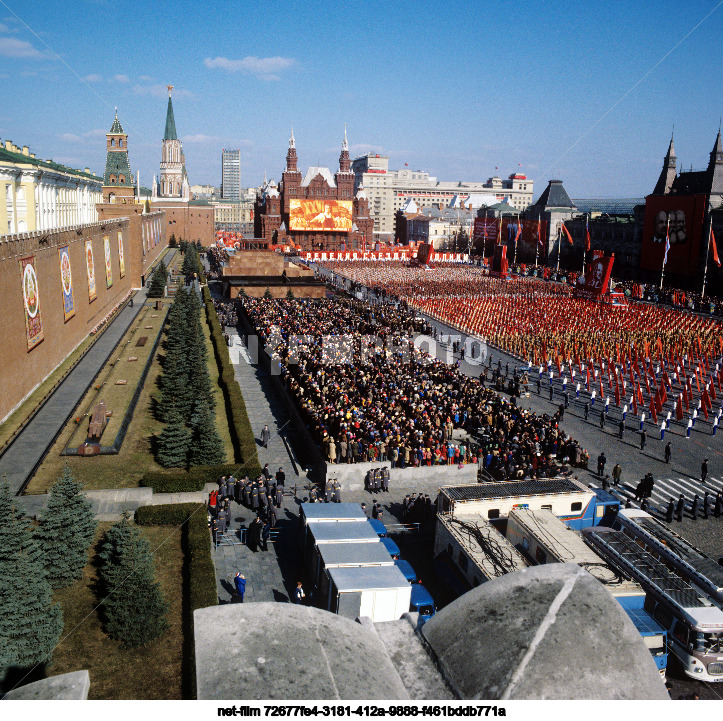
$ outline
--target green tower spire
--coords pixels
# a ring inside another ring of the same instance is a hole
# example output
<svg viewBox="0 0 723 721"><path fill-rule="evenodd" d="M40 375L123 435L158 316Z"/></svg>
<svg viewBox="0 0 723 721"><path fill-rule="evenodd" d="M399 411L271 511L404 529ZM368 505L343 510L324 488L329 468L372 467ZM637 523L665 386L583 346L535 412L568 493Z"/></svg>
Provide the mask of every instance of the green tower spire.
<svg viewBox="0 0 723 721"><path fill-rule="evenodd" d="M165 129L164 140L177 140L177 136L172 104L171 93L174 86L170 85L168 86L169 96Z"/></svg>

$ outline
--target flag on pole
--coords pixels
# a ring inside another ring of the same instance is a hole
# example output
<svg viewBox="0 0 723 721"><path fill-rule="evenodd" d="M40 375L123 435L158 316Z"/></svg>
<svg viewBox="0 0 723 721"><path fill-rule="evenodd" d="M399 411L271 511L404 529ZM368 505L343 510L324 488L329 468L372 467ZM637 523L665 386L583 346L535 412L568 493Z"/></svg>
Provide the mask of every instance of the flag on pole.
<svg viewBox="0 0 723 721"><path fill-rule="evenodd" d="M676 420L680 421L683 417L683 403L682 399L684 394L680 393L678 397L676 405Z"/></svg>
<svg viewBox="0 0 723 721"><path fill-rule="evenodd" d="M591 249L591 241L589 231L588 221L589 219L589 215L587 215L586 218L586 237L585 250L588 251Z"/></svg>
<svg viewBox="0 0 723 721"><path fill-rule="evenodd" d="M518 215L517 230L514 241L516 243L518 242L521 236L522 232L522 224Z"/></svg>
<svg viewBox="0 0 723 721"><path fill-rule="evenodd" d="M574 243L572 237L570 233L563 222L561 224L561 228L565 234L570 244L573 245Z"/></svg>
<svg viewBox="0 0 723 721"><path fill-rule="evenodd" d="M718 254L717 247L713 231L712 223L711 221L710 236L710 243L712 251L713 260L719 268L721 266L721 262Z"/></svg>
<svg viewBox="0 0 723 721"><path fill-rule="evenodd" d="M670 248L669 231L669 220L666 229L666 242L664 255L663 266L664 267L666 266L667 262L668 253Z"/></svg>

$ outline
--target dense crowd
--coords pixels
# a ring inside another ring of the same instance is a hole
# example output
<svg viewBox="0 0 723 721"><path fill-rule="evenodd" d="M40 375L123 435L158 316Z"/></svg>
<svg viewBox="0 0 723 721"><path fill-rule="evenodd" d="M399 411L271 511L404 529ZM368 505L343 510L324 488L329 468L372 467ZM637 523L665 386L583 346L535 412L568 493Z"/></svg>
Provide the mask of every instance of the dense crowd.
<svg viewBox="0 0 723 721"><path fill-rule="evenodd" d="M555 419L525 411L488 389L477 379L462 375L456 367L439 362L414 345L411 334L421 327L413 312L391 302L370 306L355 300L338 298L308 301L243 298L239 300L262 343L271 350L272 362L279 364L284 383L296 401L311 432L330 463L343 462L386 461L397 467L476 462L481 452L489 472L501 477L541 477L558 474L562 464L571 461L583 462L583 450L560 430ZM478 438L474 444L459 438Z"/></svg>
<svg viewBox="0 0 723 721"><path fill-rule="evenodd" d="M221 275L221 269L224 264L228 263L229 257L228 251L224 248L222 248L211 246L206 250L206 255L209 265L209 270L207 274L208 279L218 279Z"/></svg>
<svg viewBox="0 0 723 721"><path fill-rule="evenodd" d="M214 298L213 303L219 319L219 322L222 328L226 326L235 327L238 323L238 318L235 301L222 301Z"/></svg>

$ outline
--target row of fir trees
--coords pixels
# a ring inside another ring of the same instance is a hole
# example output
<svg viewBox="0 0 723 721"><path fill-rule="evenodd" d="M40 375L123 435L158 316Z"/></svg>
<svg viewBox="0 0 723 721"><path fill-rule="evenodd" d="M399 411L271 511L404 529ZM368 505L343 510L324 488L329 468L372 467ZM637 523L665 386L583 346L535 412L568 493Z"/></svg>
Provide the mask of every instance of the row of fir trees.
<svg viewBox="0 0 723 721"><path fill-rule="evenodd" d="M52 590L64 588L83 577L88 555L97 527L90 503L82 493L82 484L76 481L70 468L66 466L61 476L51 489L49 501L36 524L14 503L7 482L0 485L0 687L7 690L14 685L42 677L45 664L50 660L63 631L63 618L61 606L53 601ZM146 644L165 631L167 606L155 577L155 570L148 542L125 514L121 521L108 530L100 554L100 609L105 632L126 647L136 647Z"/></svg>
<svg viewBox="0 0 723 721"><path fill-rule="evenodd" d="M211 380L207 364L207 349L201 321L202 305L197 293L192 290L179 289L168 314L167 323L166 354L160 381L161 397L158 406L158 417L167 424L157 439L156 458L160 465L169 468L221 464L225 459L223 444L215 426L215 400L213 396Z"/></svg>

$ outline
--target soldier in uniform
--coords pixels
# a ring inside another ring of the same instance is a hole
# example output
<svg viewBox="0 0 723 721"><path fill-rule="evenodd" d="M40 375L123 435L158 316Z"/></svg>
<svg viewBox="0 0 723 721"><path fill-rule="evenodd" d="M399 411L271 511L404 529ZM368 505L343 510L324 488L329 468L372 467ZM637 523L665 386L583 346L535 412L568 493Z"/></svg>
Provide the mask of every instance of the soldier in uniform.
<svg viewBox="0 0 723 721"><path fill-rule="evenodd" d="M217 544L218 534L218 522L216 518L212 518L211 523L211 529L214 546Z"/></svg>
<svg viewBox="0 0 723 721"><path fill-rule="evenodd" d="M277 485L274 489L274 494L275 504L277 508L281 508L283 504L283 487Z"/></svg>
<svg viewBox="0 0 723 721"><path fill-rule="evenodd" d="M714 516L718 519L723 511L723 495L720 491L716 495L714 510Z"/></svg>
<svg viewBox="0 0 723 721"><path fill-rule="evenodd" d="M278 515L279 511L275 506L271 506L269 514L269 520L271 528L276 528L278 520Z"/></svg>
<svg viewBox="0 0 723 721"><path fill-rule="evenodd" d="M692 506L692 512L693 520L697 520L700 503L700 500L698 494L695 494Z"/></svg>
<svg viewBox="0 0 723 721"><path fill-rule="evenodd" d="M255 481L251 487L251 507L253 511L257 511L259 509L260 501L259 497L260 495L260 488L259 483Z"/></svg>
<svg viewBox="0 0 723 721"><path fill-rule="evenodd" d="M252 485L250 479L246 478L244 479L243 492L243 502L246 507L250 507L251 501L251 493Z"/></svg>
<svg viewBox="0 0 723 721"><path fill-rule="evenodd" d="M372 507L371 515L373 519L377 519L379 514L379 508L378 503L376 499L374 499Z"/></svg>
<svg viewBox="0 0 723 721"><path fill-rule="evenodd" d="M385 466L381 471L381 484L383 492L389 492L389 487L390 473L389 468Z"/></svg>
<svg viewBox="0 0 723 721"><path fill-rule="evenodd" d="M676 505L676 520L682 523L685 504L685 498L683 494L680 494L678 501Z"/></svg>
<svg viewBox="0 0 723 721"><path fill-rule="evenodd" d="M309 496L309 503L314 503L318 502L318 493L317 489L315 485L312 485L310 489Z"/></svg>
<svg viewBox="0 0 723 721"><path fill-rule="evenodd" d="M241 480L231 476L232 481L233 485L233 497L236 503L241 503L241 495L242 485Z"/></svg>
<svg viewBox="0 0 723 721"><path fill-rule="evenodd" d="M327 479L325 485L325 501L328 503L332 503L333 489L332 479Z"/></svg>
<svg viewBox="0 0 723 721"><path fill-rule="evenodd" d="M666 520L668 523L672 523L675 510L675 503L672 497L670 497L668 505L666 511Z"/></svg>
<svg viewBox="0 0 723 721"><path fill-rule="evenodd" d="M703 503L703 515L704 519L708 519L710 512L710 494L707 489L704 494Z"/></svg>
<svg viewBox="0 0 723 721"><path fill-rule="evenodd" d="M218 531L220 534L224 534L226 530L227 515L225 510L222 509L218 515Z"/></svg>
<svg viewBox="0 0 723 721"><path fill-rule="evenodd" d="M341 485L338 479L334 479L333 486L333 497L335 503L341 503Z"/></svg>

